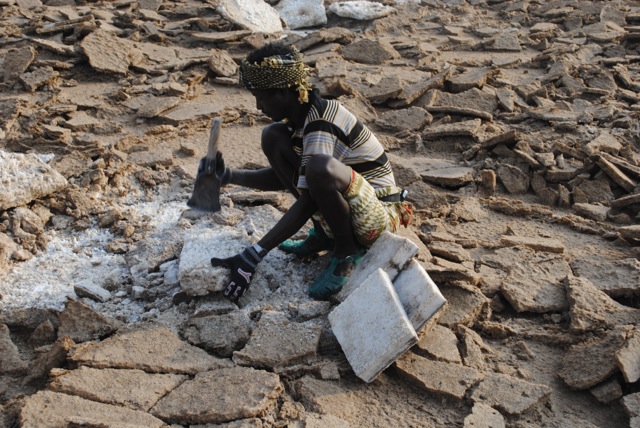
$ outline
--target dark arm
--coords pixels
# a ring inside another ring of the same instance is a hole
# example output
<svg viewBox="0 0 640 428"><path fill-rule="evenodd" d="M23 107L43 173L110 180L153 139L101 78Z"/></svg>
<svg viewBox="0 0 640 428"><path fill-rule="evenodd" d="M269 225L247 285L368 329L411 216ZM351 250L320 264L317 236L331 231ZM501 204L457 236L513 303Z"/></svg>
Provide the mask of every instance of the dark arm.
<svg viewBox="0 0 640 428"><path fill-rule="evenodd" d="M276 175L273 169L269 167L270 168L266 168L255 170L232 169L232 171L229 183L251 188L264 191L284 190L286 188Z"/></svg>
<svg viewBox="0 0 640 428"><path fill-rule="evenodd" d="M306 190L303 190L301 195L296 201L276 224L258 243L265 250L270 251L282 242L289 238L299 230L311 217L317 211L317 207Z"/></svg>

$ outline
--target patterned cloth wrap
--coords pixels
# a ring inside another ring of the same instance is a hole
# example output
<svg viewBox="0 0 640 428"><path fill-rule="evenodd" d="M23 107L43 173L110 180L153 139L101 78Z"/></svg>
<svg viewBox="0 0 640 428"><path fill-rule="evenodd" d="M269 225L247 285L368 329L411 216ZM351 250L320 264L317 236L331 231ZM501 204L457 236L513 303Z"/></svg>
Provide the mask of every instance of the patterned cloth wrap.
<svg viewBox="0 0 640 428"><path fill-rule="evenodd" d="M374 188L358 173L352 170L351 182L348 188L343 194L349 205L351 210L352 225L358 242L366 248L370 247L384 231L396 232L400 225L407 227L413 214L414 206L410 203L405 201L391 202L385 202L378 199L403 191L399 187L393 186L381 188ZM328 236L333 237L330 229L322 216L317 213L313 216L321 225Z"/></svg>
<svg viewBox="0 0 640 428"><path fill-rule="evenodd" d="M259 90L288 88L295 87L298 92L300 103L308 103L308 93L312 88L308 80L308 76L311 69L304 64L298 51L295 49L293 54L271 56L262 59L260 63L251 63L244 59L240 65L240 74L239 79L241 84L249 90L254 89Z"/></svg>

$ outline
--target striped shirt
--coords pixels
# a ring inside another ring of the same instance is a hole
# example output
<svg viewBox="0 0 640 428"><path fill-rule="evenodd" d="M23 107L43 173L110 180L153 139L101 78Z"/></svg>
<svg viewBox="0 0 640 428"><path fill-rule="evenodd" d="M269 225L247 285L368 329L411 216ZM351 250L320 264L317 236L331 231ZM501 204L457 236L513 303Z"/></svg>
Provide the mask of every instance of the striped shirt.
<svg viewBox="0 0 640 428"><path fill-rule="evenodd" d="M294 149L301 157L301 163L297 185L301 189L308 189L305 173L305 167L309 159L313 156L319 154L329 155L349 166L361 175L375 188L395 186L395 181L390 163L385 153L382 145L368 128L363 124L350 112L338 102L334 100L326 100L312 92L310 99L310 107L303 128L295 130L293 135Z"/></svg>

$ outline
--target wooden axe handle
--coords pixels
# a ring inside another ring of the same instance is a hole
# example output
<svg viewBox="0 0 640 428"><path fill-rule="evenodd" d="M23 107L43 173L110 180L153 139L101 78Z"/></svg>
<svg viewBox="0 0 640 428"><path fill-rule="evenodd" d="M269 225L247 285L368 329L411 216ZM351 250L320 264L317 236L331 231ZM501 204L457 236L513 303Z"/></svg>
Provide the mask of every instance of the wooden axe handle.
<svg viewBox="0 0 640 428"><path fill-rule="evenodd" d="M216 117L211 121L210 135L208 147L208 151L206 157L206 158L210 160L214 160L218 151L218 142L222 120L221 118Z"/></svg>

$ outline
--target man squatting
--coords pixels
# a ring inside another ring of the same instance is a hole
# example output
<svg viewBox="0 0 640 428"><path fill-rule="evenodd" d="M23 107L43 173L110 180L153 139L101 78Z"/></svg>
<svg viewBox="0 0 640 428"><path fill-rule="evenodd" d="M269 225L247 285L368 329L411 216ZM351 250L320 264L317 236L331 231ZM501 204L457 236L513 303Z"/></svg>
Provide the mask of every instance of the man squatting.
<svg viewBox="0 0 640 428"><path fill-rule="evenodd" d="M258 263L276 246L285 252L304 258L326 250L333 251L328 266L310 286L310 296L316 299L325 299L339 291L367 250L384 231L395 232L400 224L407 226L412 215L411 204L403 201L402 189L396 186L391 166L383 147L371 131L337 101L324 99L308 81L309 68L303 64L299 52L294 48L276 41L254 51L240 63L240 83L255 96L257 108L274 121L262 131L261 147L269 162L269 167L256 170L242 170L225 167L221 152L216 159L216 173L222 185L233 184L265 191L286 190L295 195L296 201L264 237L235 256L225 259L211 258L212 265L230 267L230 280L223 294L236 302L248 288ZM313 226L305 240L288 240L311 218Z"/></svg>

